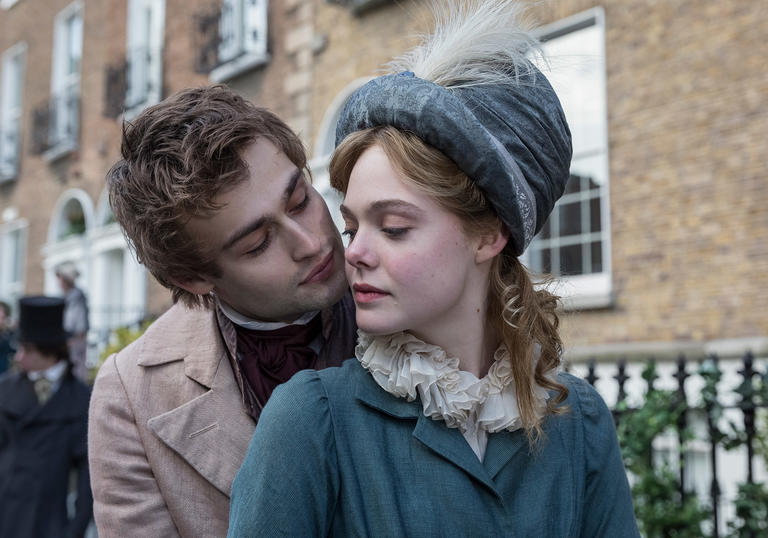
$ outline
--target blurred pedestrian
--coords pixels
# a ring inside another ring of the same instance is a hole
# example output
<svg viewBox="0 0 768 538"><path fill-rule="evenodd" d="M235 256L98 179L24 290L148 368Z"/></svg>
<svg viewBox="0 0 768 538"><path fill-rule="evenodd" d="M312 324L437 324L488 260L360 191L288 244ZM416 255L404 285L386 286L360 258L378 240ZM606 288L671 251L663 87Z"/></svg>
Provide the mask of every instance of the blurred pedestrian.
<svg viewBox="0 0 768 538"><path fill-rule="evenodd" d="M65 300L64 319L64 329L68 335L68 343L70 358L72 362L74 375L82 381L86 381L87 373L86 363L87 333L89 329L88 304L85 294L75 283L80 274L73 262L64 262L56 267L55 272Z"/></svg>
<svg viewBox="0 0 768 538"><path fill-rule="evenodd" d="M6 303L0 300L0 375L8 370L13 355L15 351L12 342L10 326L10 314L11 316L10 306Z"/></svg>
<svg viewBox="0 0 768 538"><path fill-rule="evenodd" d="M92 515L92 501L86 455L87 414L90 390L72 375L63 323L64 300L52 297L32 296L19 299L20 313L17 334L18 349L15 356L19 371L0 376L0 537L36 538L83 537ZM67 507L70 477L73 470L77 473L77 495L74 518L69 518Z"/></svg>

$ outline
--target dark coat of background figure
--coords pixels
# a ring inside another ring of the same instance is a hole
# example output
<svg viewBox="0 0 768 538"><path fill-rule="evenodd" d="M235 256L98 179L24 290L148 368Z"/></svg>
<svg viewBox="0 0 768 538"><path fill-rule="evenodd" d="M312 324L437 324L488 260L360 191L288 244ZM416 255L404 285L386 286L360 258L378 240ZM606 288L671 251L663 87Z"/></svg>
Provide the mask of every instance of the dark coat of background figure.
<svg viewBox="0 0 768 538"><path fill-rule="evenodd" d="M92 498L89 481L86 449L87 415L90 391L69 372L65 375L59 388L44 405L39 406L32 384L24 373L8 373L0 376L0 538L42 538L79 537L84 535L92 514ZM77 470L77 498L74 518L69 520L67 510L67 498L70 473L73 468Z"/></svg>

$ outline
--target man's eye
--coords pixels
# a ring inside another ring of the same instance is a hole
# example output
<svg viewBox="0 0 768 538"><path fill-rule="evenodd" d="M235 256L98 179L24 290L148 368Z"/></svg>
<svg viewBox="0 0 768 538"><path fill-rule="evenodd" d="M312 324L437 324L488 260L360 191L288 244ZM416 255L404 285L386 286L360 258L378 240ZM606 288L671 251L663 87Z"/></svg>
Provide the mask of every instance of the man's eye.
<svg viewBox="0 0 768 538"><path fill-rule="evenodd" d="M294 210L303 210L308 204L310 200L310 199L309 195L305 195L304 199L298 204L294 207Z"/></svg>
<svg viewBox="0 0 768 538"><path fill-rule="evenodd" d="M259 254L265 250L269 245L271 241L271 236L267 235L263 241L255 248L250 250L245 253L247 255L254 256Z"/></svg>

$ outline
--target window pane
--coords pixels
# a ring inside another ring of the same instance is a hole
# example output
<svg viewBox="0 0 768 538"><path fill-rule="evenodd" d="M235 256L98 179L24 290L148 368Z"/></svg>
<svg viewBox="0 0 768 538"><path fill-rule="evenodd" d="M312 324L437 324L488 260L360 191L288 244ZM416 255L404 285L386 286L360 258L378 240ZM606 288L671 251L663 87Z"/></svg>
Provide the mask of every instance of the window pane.
<svg viewBox="0 0 768 538"><path fill-rule="evenodd" d="M560 248L560 275L571 275L583 273L583 267L582 244L577 244Z"/></svg>
<svg viewBox="0 0 768 538"><path fill-rule="evenodd" d="M591 272L598 273L603 271L602 262L602 244L600 241L591 243Z"/></svg>
<svg viewBox="0 0 768 538"><path fill-rule="evenodd" d="M547 239L551 236L550 232L551 224L551 218L548 218L544 225L539 233L539 238L543 239Z"/></svg>
<svg viewBox="0 0 768 538"><path fill-rule="evenodd" d="M593 198L589 200L590 210L590 230L593 232L601 232L601 217L600 202L600 198Z"/></svg>
<svg viewBox="0 0 768 538"><path fill-rule="evenodd" d="M571 173L565 187L564 194L567 194L579 192L581 189L581 176Z"/></svg>
<svg viewBox="0 0 768 538"><path fill-rule="evenodd" d="M544 273L552 273L551 262L551 253L550 249L543 249L540 251L541 261L540 271Z"/></svg>
<svg viewBox="0 0 768 538"><path fill-rule="evenodd" d="M575 203L562 204L560 208L559 236L575 235L581 233L581 219L580 202L573 202Z"/></svg>

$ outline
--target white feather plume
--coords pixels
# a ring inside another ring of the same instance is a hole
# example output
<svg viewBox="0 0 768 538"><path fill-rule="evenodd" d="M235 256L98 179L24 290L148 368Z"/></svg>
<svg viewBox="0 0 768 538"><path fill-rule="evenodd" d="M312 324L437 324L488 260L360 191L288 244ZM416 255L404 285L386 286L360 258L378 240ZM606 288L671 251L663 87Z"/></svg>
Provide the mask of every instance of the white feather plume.
<svg viewBox="0 0 768 538"><path fill-rule="evenodd" d="M532 26L530 18L526 14L527 8L522 3L510 0L430 0L430 7L435 19L435 28L431 35L422 36L420 45L388 63L389 72L411 71L418 77L448 88L455 88L488 84L516 84L521 76L532 72L531 56L542 55L540 45L530 32Z"/></svg>

